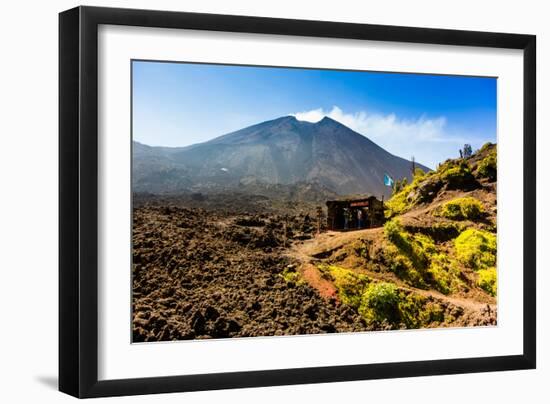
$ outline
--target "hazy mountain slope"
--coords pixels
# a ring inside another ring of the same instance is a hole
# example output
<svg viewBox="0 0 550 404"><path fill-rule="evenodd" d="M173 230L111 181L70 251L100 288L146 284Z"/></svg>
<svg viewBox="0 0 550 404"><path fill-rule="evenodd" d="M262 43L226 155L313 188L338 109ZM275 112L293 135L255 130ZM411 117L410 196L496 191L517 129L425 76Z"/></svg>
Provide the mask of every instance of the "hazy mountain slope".
<svg viewBox="0 0 550 404"><path fill-rule="evenodd" d="M385 172L397 180L406 177L410 179L410 162L389 153L364 136L329 118L325 118L317 123L304 122L288 116L248 127L202 143L183 148L160 148L147 146L134 142L134 189L138 191L159 192L175 192L187 189L207 189L217 187L232 187L254 183L277 184L293 184L299 182L317 183L341 194L358 193L389 194L389 189L382 184Z"/></svg>

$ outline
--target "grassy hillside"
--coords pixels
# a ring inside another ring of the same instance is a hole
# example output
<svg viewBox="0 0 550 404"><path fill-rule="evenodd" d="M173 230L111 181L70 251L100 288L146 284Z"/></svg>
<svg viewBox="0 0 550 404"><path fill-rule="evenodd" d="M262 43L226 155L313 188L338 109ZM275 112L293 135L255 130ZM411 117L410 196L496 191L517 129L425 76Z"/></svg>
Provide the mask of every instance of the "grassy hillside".
<svg viewBox="0 0 550 404"><path fill-rule="evenodd" d="M486 144L470 158L447 160L435 170L427 173L417 170L411 184L406 184L387 201L387 221L383 228L346 233L329 233L297 246L295 252L305 264L293 279L300 275L307 281L359 313L368 326L380 329L483 325L496 324L497 269L496 263L496 145Z"/></svg>

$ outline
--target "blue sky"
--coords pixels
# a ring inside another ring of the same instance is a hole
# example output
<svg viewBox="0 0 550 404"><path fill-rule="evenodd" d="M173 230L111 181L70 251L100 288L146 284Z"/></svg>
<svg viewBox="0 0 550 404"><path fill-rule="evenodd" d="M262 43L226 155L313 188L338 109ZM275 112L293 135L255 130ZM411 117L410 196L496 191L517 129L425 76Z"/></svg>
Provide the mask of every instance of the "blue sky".
<svg viewBox="0 0 550 404"><path fill-rule="evenodd" d="M257 123L287 115L295 115L298 119L314 122L327 115L366 136L393 154L409 159L414 155L416 160L433 168L441 161L458 155L458 149L468 142L476 149L487 141L496 142L496 79L470 77L301 69L133 61L133 139L152 146L184 146L204 141Z"/></svg>

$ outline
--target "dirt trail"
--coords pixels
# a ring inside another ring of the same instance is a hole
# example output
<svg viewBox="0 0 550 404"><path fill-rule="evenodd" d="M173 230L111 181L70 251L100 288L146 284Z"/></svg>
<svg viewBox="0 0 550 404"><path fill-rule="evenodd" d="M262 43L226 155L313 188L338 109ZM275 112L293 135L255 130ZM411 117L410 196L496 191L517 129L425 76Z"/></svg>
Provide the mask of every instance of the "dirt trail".
<svg viewBox="0 0 550 404"><path fill-rule="evenodd" d="M292 247L289 254L298 258L312 259L321 254L331 252L341 248L347 244L362 237L374 238L381 235L383 231L382 227L381 228L368 229L344 232L328 231L317 235L311 239L295 243Z"/></svg>

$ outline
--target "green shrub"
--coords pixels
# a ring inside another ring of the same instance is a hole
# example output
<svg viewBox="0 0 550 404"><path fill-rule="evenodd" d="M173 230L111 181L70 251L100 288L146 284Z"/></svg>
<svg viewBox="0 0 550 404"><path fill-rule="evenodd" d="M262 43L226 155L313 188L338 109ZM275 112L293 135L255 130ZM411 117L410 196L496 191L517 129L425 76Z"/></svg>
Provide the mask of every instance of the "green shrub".
<svg viewBox="0 0 550 404"><path fill-rule="evenodd" d="M416 293L411 293L407 295L402 294L398 307L400 322L408 328L419 328L425 325L425 318L422 318L420 314L423 312L423 308L426 302L426 298Z"/></svg>
<svg viewBox="0 0 550 404"><path fill-rule="evenodd" d="M455 203L448 202L441 206L439 210L436 210L436 215L439 216L454 220L461 219L463 219L463 217L460 205Z"/></svg>
<svg viewBox="0 0 550 404"><path fill-rule="evenodd" d="M460 278L460 272L455 263L445 254L440 253L432 255L430 265L428 272L432 278L430 283L434 285L435 289L445 294L448 294L452 292L456 292L461 284L463 283Z"/></svg>
<svg viewBox="0 0 550 404"><path fill-rule="evenodd" d="M409 184L405 181L400 182L400 186L398 192L394 192L389 200L385 203L386 211L385 213L387 218L389 218L404 213L409 210L414 206L414 202L408 199L409 195L416 190L421 182L433 173L424 173L424 171L419 168L417 168L411 183Z"/></svg>
<svg viewBox="0 0 550 404"><path fill-rule="evenodd" d="M304 283L304 281L299 273L294 266L287 266L280 274L280 275L287 283L291 283L291 282L298 285Z"/></svg>
<svg viewBox="0 0 550 404"><path fill-rule="evenodd" d="M440 304L430 301L426 298L416 293L410 293L407 295L402 294L398 307L400 318L400 322L408 328L419 328L427 326L434 322L440 323L444 321L444 311Z"/></svg>
<svg viewBox="0 0 550 404"><path fill-rule="evenodd" d="M445 163L438 169L438 171L442 180L447 183L449 188L458 189L470 189L476 182L469 166L464 160L453 160Z"/></svg>
<svg viewBox="0 0 550 404"><path fill-rule="evenodd" d="M358 312L367 322L376 324L385 323L389 325L393 328L418 328L428 326L434 322L439 323L445 321L445 309L431 298L427 298L417 293L401 290L394 283L384 282L370 283L364 290Z"/></svg>
<svg viewBox="0 0 550 404"><path fill-rule="evenodd" d="M493 150L478 164L477 174L482 177L487 178L492 181L496 181L497 177L497 157L496 150Z"/></svg>
<svg viewBox="0 0 550 404"><path fill-rule="evenodd" d="M443 323L445 320L445 313L443 308L440 304L433 302L429 302L425 304L423 309L419 316L421 321L426 325L434 322Z"/></svg>
<svg viewBox="0 0 550 404"><path fill-rule="evenodd" d="M428 288L422 274L415 268L411 260L404 255L397 252L389 251L389 255L390 261L389 267L390 271L396 274L399 278L403 280L410 285L419 288L424 289Z"/></svg>
<svg viewBox="0 0 550 404"><path fill-rule="evenodd" d="M496 236L493 234L486 231L474 229L467 229L460 234L455 240L455 246L458 259L463 263L475 270L487 269L496 265Z"/></svg>
<svg viewBox="0 0 550 404"><path fill-rule="evenodd" d="M368 286L362 296L359 312L367 321L381 322L385 320L391 323L396 323L399 319L398 304L400 299L397 287L392 283L381 282L379 283L373 283Z"/></svg>
<svg viewBox="0 0 550 404"><path fill-rule="evenodd" d="M487 143L483 144L481 148L480 148L478 152L482 152L488 149L493 146L493 143L489 142L485 142Z"/></svg>
<svg viewBox="0 0 550 404"><path fill-rule="evenodd" d="M403 227L407 230L412 233L419 233L424 234L428 236L432 239L437 242L444 242L456 238L464 228L465 224L454 222L437 222L429 226L417 225L408 225ZM433 215L438 215L435 211Z"/></svg>
<svg viewBox="0 0 550 404"><path fill-rule="evenodd" d="M401 214L407 211L412 207L409 202L407 198L412 189L412 185L408 185L403 189L399 192L393 195L385 204L386 209L385 214L388 219L396 215Z"/></svg>
<svg viewBox="0 0 550 404"><path fill-rule="evenodd" d="M436 248L433 239L426 235L418 233L414 235L412 235L406 231L397 219L392 219L384 224L384 232L387 239L397 247L400 252L410 259L413 265L417 269L423 269L428 265L429 259L429 255L436 252Z"/></svg>
<svg viewBox="0 0 550 404"><path fill-rule="evenodd" d="M392 190L392 195L395 194L399 193L402 189L408 185L408 179L406 178L401 179L403 180L396 180L394 183Z"/></svg>
<svg viewBox="0 0 550 404"><path fill-rule="evenodd" d="M356 309L361 305L361 298L364 291L370 280L367 276L335 265L320 265L319 268L322 276L331 280L334 284L341 302Z"/></svg>
<svg viewBox="0 0 550 404"><path fill-rule="evenodd" d="M416 167L414 173L414 178L418 180L422 179L426 176L426 172L420 168L418 167Z"/></svg>
<svg viewBox="0 0 550 404"><path fill-rule="evenodd" d="M405 232L403 227L400 222L396 219L388 220L384 225L384 233L387 239L391 242L399 247L406 242L404 239Z"/></svg>
<svg viewBox="0 0 550 404"><path fill-rule="evenodd" d="M389 269L401 279L415 287L424 289L430 284L437 290L445 294L456 292L463 283L461 279L461 273L454 260L450 259L446 253L440 251L431 237L421 233L411 234L406 231L397 220L393 219L387 222L384 228L386 237L393 245L386 248L386 252L389 263Z"/></svg>
<svg viewBox="0 0 550 404"><path fill-rule="evenodd" d="M477 271L478 277L476 284L481 288L486 291L492 296L496 296L497 292L497 277L496 268L492 267L490 268Z"/></svg>
<svg viewBox="0 0 550 404"><path fill-rule="evenodd" d="M454 220L466 220L464 219L473 220L478 219L484 212L483 206L479 200L471 197L463 197L454 199L443 204L439 209L435 211L435 215Z"/></svg>
<svg viewBox="0 0 550 404"><path fill-rule="evenodd" d="M395 327L418 328L427 326L434 322L440 323L444 321L444 310L440 305L421 295L413 292L400 291L393 283L380 282L371 284L364 292L359 312L367 322L372 323L372 322L379 323L386 322Z"/></svg>
<svg viewBox="0 0 550 404"><path fill-rule="evenodd" d="M433 240L430 236L424 234L418 233L413 236L413 238L416 243L418 247L416 248L420 248L424 255L430 255L436 253L437 251L435 244Z"/></svg>

